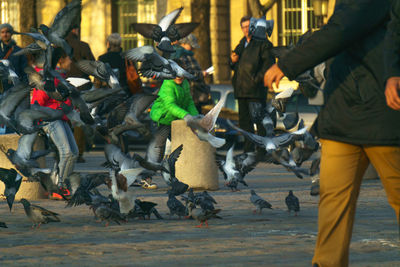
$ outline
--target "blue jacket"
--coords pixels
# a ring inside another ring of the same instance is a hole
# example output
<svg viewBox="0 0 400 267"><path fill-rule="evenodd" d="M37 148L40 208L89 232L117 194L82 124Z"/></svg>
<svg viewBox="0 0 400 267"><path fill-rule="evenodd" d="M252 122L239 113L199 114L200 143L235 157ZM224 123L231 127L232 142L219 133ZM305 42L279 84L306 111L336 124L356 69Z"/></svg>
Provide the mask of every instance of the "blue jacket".
<svg viewBox="0 0 400 267"><path fill-rule="evenodd" d="M26 75L24 71L24 70L27 65L27 59L24 55L16 56L14 54L22 49L18 46L17 46L14 40L10 40L12 41L7 45L0 41L0 59L4 59L4 58L11 47L13 47L13 50L11 54L8 58L13 68L16 73L20 78L22 80L26 81L27 79ZM3 80L2 81L3 87L4 91L5 91L12 87L12 86L11 82L10 84L7 79Z"/></svg>

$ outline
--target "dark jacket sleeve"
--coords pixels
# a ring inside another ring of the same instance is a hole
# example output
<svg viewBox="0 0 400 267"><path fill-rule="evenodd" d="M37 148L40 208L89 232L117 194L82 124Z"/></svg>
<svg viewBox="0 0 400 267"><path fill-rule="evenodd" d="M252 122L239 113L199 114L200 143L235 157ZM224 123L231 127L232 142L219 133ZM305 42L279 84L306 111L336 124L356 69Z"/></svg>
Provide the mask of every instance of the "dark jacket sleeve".
<svg viewBox="0 0 400 267"><path fill-rule="evenodd" d="M388 29L385 38L384 60L385 64L385 77L384 81L391 77L400 77L400 0L392 1L393 4L391 12L391 20L388 26Z"/></svg>
<svg viewBox="0 0 400 267"><path fill-rule="evenodd" d="M291 80L295 79L301 73L336 55L344 49L351 45L359 39L367 34L383 21L386 19L389 1L375 0L359 0L355 1L343 1L343 3L337 3L333 14L326 25L314 33L303 43L289 52L278 61L278 65L287 77Z"/></svg>
<svg viewBox="0 0 400 267"><path fill-rule="evenodd" d="M262 63L262 66L256 74L255 79L254 77L255 83L262 83L264 76L265 72L275 63L275 58L270 51L271 46L273 45L268 41L269 42L264 41L261 47L260 55Z"/></svg>
<svg viewBox="0 0 400 267"><path fill-rule="evenodd" d="M244 47L244 38L242 38L238 45L235 48L232 52L235 52L238 56L239 54L239 58L240 60L240 56L242 51ZM235 67L238 63L239 62L233 63L230 56L229 58L229 64L232 70L235 70Z"/></svg>

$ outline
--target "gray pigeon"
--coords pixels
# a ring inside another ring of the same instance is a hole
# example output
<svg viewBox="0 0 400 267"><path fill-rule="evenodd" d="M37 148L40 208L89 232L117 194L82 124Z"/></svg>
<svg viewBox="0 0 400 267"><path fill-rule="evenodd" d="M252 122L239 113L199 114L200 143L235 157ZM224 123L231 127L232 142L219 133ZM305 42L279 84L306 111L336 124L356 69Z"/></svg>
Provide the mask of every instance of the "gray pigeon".
<svg viewBox="0 0 400 267"><path fill-rule="evenodd" d="M265 16L262 17L258 19L252 17L250 20L249 29L249 33L252 37L253 38L257 40L266 41L267 39L267 33L269 37L270 36L271 36L273 30L274 24L274 20L266 20Z"/></svg>
<svg viewBox="0 0 400 267"><path fill-rule="evenodd" d="M50 222L60 222L60 218L56 217L60 215L41 207L37 205L32 204L27 200L23 198L19 202L23 204L25 212L27 216L32 222L32 228L35 227L39 228L41 224L46 224Z"/></svg>
<svg viewBox="0 0 400 267"><path fill-rule="evenodd" d="M197 209L193 203L190 203L189 206L189 216L199 221L201 223L195 227L201 228L204 222L207 228L208 227L208 223L207 221L211 218L215 218L222 219L221 217L217 215L221 210L221 209L206 210L202 209Z"/></svg>
<svg viewBox="0 0 400 267"><path fill-rule="evenodd" d="M79 60L76 64L79 69L85 73L93 76L101 81L107 82L108 85L113 89L117 89L121 87L118 80L109 63L105 63L100 61L82 60Z"/></svg>
<svg viewBox="0 0 400 267"><path fill-rule="evenodd" d="M268 202L256 194L254 190L251 190L251 194L250 201L256 206L256 210L252 211L255 213L256 213L258 209L259 213L260 215L262 210L264 208L272 209L272 205Z"/></svg>
<svg viewBox="0 0 400 267"><path fill-rule="evenodd" d="M6 198L10 211L11 211L15 196L19 189L22 181L22 176L14 169L8 169L0 168L0 179L5 185L4 196L5 194Z"/></svg>
<svg viewBox="0 0 400 267"><path fill-rule="evenodd" d="M154 41L158 43L157 48L165 52L171 53L176 52L171 44L171 43L181 39L188 35L191 32L200 24L198 23L185 23L175 24L175 22L183 10L183 6L173 11L161 18L160 22L158 24L136 23L131 24L131 27L137 32L144 36L144 37L153 39Z"/></svg>
<svg viewBox="0 0 400 267"><path fill-rule="evenodd" d="M102 203L97 206L92 207L95 214L101 221L106 221L106 227L109 225L110 221L113 221L119 225L121 221L126 222L126 218L118 211L113 209L107 205Z"/></svg>
<svg viewBox="0 0 400 267"><path fill-rule="evenodd" d="M142 62L142 64L138 71L144 77L156 79L174 79L177 77L183 77L191 80L196 78L194 76L179 66L176 62L172 60L166 59L158 54L152 46L143 46L141 47L131 49L124 53L124 56L128 59L134 61L138 61Z"/></svg>
<svg viewBox="0 0 400 267"><path fill-rule="evenodd" d="M300 210L300 208L299 199L294 195L292 190L290 190L288 195L285 199L285 202L288 208L288 212L293 211L295 212L295 216L297 216L297 212L301 211Z"/></svg>
<svg viewBox="0 0 400 267"><path fill-rule="evenodd" d="M183 216L187 216L187 210L185 206L178 200L176 198L174 194L170 192L168 194L169 199L168 197L167 205L170 211L170 217L172 217L175 213L179 218L179 219Z"/></svg>

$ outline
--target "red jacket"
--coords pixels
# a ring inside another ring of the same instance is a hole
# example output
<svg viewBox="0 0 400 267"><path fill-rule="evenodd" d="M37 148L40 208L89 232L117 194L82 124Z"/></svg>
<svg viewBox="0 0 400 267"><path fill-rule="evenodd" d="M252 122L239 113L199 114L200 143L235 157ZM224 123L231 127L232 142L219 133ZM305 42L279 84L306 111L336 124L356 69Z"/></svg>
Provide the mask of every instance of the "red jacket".
<svg viewBox="0 0 400 267"><path fill-rule="evenodd" d="M56 100L49 97L46 92L42 90L34 89L32 93L31 100L31 104L33 104L37 101L40 106L49 107L53 109L61 109L60 105L61 105L62 102ZM64 102L66 104L70 106L72 105L71 101L68 97ZM63 114L62 120L67 121L69 120L67 116ZM56 87L58 86L59 80L55 79L54 82ZM37 67L35 67L36 72L41 70L41 69Z"/></svg>

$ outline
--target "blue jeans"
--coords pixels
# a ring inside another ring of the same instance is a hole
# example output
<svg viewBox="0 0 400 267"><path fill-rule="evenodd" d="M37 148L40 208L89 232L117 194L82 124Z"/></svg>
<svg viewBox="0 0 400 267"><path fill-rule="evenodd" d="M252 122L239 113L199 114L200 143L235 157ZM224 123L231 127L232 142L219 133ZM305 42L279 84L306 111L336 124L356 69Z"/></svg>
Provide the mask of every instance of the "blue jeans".
<svg viewBox="0 0 400 267"><path fill-rule="evenodd" d="M58 184L62 183L73 171L76 160L78 156L78 148L76 143L72 132L70 127L66 122L61 120L56 120L43 127L43 129L53 142L57 148L59 154L58 171L58 178L59 176Z"/></svg>

